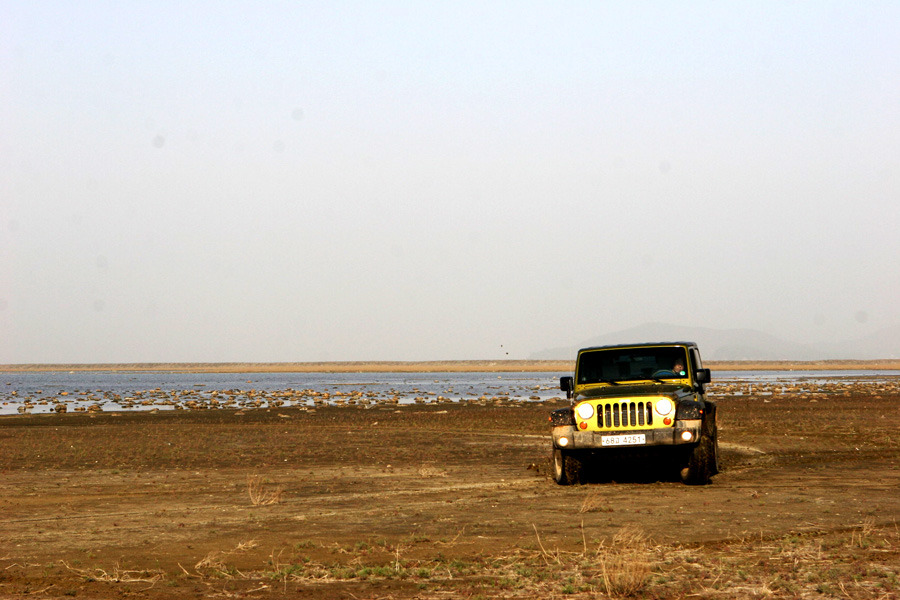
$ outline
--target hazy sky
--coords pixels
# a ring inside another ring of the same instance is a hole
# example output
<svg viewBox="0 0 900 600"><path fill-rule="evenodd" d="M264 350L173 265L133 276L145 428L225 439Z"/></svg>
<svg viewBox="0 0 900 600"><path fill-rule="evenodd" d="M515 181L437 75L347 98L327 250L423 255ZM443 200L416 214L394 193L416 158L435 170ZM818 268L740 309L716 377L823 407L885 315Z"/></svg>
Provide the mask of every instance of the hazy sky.
<svg viewBox="0 0 900 600"><path fill-rule="evenodd" d="M896 2L202 2L0 1L0 363L57 362L384 360L515 358L650 321L718 328L754 328L800 342L861 335L900 323L900 5Z"/></svg>

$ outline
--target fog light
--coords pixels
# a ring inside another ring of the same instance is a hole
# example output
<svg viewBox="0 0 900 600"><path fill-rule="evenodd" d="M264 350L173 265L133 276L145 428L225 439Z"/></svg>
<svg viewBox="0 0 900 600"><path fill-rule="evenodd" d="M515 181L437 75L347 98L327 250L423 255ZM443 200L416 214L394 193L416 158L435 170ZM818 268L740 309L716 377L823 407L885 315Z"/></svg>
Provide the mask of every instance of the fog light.
<svg viewBox="0 0 900 600"><path fill-rule="evenodd" d="M689 431L683 431L681 435L682 439L687 442L691 441L692 437L693 437L691 432Z"/></svg>
<svg viewBox="0 0 900 600"><path fill-rule="evenodd" d="M567 446L569 442L568 438L564 437L560 437L558 440L558 445L562 447L566 447Z"/></svg>

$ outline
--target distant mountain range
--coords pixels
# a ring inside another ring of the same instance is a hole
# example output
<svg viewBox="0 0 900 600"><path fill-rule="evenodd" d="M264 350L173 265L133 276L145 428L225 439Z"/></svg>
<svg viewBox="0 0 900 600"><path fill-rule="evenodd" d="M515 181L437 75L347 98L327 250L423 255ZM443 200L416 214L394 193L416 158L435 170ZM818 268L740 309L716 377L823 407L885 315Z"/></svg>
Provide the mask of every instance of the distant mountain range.
<svg viewBox="0 0 900 600"><path fill-rule="evenodd" d="M900 325L887 328L865 336L846 340L837 340L819 344L802 344L788 341L760 331L748 329L717 329L674 325L665 323L649 323L639 326L590 338L574 346L546 349L532 354L527 358L535 360L571 359L579 348L624 343L670 341L692 341L698 344L705 359L721 361L732 360L792 360L803 361L826 360L867 360L900 358Z"/></svg>

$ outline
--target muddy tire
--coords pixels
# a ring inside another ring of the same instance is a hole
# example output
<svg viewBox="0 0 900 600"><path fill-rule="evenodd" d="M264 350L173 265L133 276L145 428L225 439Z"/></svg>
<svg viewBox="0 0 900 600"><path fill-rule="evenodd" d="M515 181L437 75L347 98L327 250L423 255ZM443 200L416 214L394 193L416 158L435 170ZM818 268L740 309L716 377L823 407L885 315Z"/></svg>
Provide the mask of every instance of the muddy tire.
<svg viewBox="0 0 900 600"><path fill-rule="evenodd" d="M708 406L709 413L705 425L708 423L712 439L712 450L711 471L710 475L715 475L719 473L719 463L718 440L716 414L716 406L712 404Z"/></svg>
<svg viewBox="0 0 900 600"><path fill-rule="evenodd" d="M554 447L551 458L553 477L555 482L560 485L581 484L583 479L583 466L581 458L571 452L556 448Z"/></svg>
<svg viewBox="0 0 900 600"><path fill-rule="evenodd" d="M708 425L711 420L707 419L702 428L699 442L692 450L687 460L687 464L681 471L681 478L684 483L690 485L708 485L712 476L718 473L718 452L717 431L714 424Z"/></svg>
<svg viewBox="0 0 900 600"><path fill-rule="evenodd" d="M713 451L712 449L713 457L711 463L711 475L715 475L719 473L719 463L718 442L717 429L714 424L712 437L713 439Z"/></svg>

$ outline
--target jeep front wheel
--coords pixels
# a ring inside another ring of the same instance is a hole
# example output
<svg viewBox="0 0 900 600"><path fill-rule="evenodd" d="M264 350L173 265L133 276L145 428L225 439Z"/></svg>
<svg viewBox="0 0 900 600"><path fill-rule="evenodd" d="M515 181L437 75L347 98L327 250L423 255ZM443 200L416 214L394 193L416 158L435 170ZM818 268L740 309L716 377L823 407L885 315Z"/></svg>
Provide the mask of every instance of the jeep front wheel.
<svg viewBox="0 0 900 600"><path fill-rule="evenodd" d="M705 425L702 430L698 444L693 448L688 458L687 464L681 471L681 478L684 483L691 485L705 485L709 483L712 476L718 472L717 457L717 432L714 428L711 433Z"/></svg>
<svg viewBox="0 0 900 600"><path fill-rule="evenodd" d="M582 483L582 462L580 458L567 451L558 448L554 448L552 454L552 460L553 478L557 484L564 485Z"/></svg>

